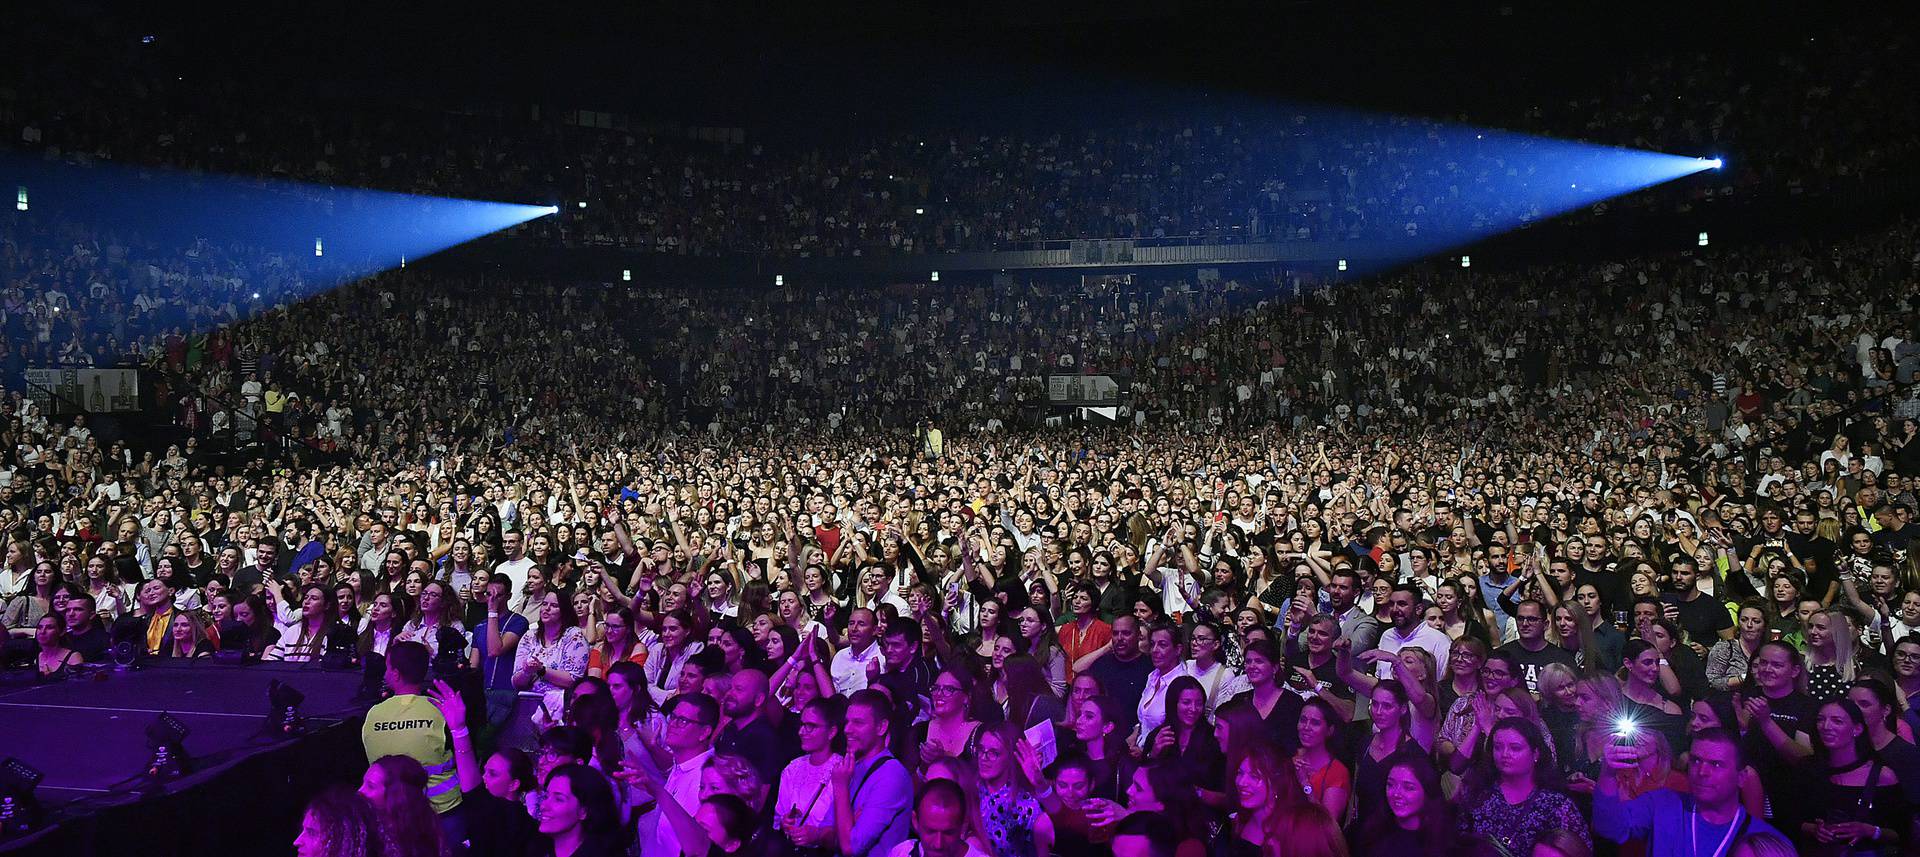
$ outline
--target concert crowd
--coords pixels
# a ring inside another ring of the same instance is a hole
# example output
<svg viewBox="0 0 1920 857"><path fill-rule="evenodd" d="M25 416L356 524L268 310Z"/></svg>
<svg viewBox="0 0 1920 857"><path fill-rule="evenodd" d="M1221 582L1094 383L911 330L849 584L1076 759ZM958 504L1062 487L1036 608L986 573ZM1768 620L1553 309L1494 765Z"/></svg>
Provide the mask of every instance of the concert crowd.
<svg viewBox="0 0 1920 857"><path fill-rule="evenodd" d="M281 661L362 672L366 775L314 795L292 847L303 857L794 855L798 857L1335 857L1350 855L1885 855L1920 853L1920 555L1911 548L1920 464L1920 228L1905 221L1830 243L1791 242L1496 272L1422 266L1352 281L1157 275L917 284L877 291L663 287L393 270L317 295L317 272L265 248L170 241L24 210L0 227L0 620L7 666L49 682L80 679L117 660ZM0 92L0 136L37 158L151 164L432 193L589 203L520 237L690 255L939 253L1076 237L1399 238L1530 215L1413 194L1428 124L1173 123L1033 136L1002 129L810 146L392 111L351 122L285 105L173 125L164 117L202 91L108 56L100 87L33 77ZM1760 83L1711 57L1623 64L1609 96L1535 108L1508 124L1533 132L1610 134L1651 150L1740 146L1751 162L1680 206L1735 192L1855 192L1890 171L1919 138L1874 82L1912 37L1826 33ZM38 367L140 368L176 442L146 450L21 379ZM1119 377L1127 389L1110 422L1045 418L1048 375ZM1479 182L1490 165L1467 155L1456 179Z"/></svg>
<svg viewBox="0 0 1920 857"><path fill-rule="evenodd" d="M363 794L320 797L307 817L317 842L364 824L397 853L797 853L813 854L1693 853L1723 844L1722 853L1895 853L1906 845L1920 661L1920 585L1910 548L1916 460L1912 283L1916 236L1904 225L1826 249L1780 248L1469 277L1415 272L1296 296L1254 283L1211 297L1177 282L1115 286L1104 316L1080 290L901 292L850 315L788 295L645 296L632 310L588 290L507 283L498 301L454 299L456 285L394 274L191 341L150 342L147 359L180 384L182 445L142 462L19 394L8 400L4 458L6 622L43 675L83 671L122 639L153 656L373 661L391 695L368 720L430 724L427 735L370 730ZM948 378L1129 365L1136 381L1126 429L1028 427L984 385L889 401L872 381L921 360ZM687 339L693 321L786 318L803 382L753 378L783 349L744 332L697 370L616 331L640 316L666 322L657 346ZM1517 311L1468 328L1450 322L1484 289L1514 295ZM1099 336L1099 325L1161 314L1164 328L1132 338ZM219 469L226 448L252 449L278 470ZM973 336L995 364L935 344ZM332 464L312 445L330 442L351 460ZM376 360L410 342L415 361Z"/></svg>

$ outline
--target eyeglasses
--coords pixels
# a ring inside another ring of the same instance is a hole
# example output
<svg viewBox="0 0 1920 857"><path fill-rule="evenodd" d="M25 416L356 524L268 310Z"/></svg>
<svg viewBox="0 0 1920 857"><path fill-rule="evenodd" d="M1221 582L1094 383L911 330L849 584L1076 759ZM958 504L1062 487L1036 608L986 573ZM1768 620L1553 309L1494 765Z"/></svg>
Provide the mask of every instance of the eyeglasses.
<svg viewBox="0 0 1920 857"><path fill-rule="evenodd" d="M827 728L826 724L812 722L802 721L797 724L798 731L814 731Z"/></svg>
<svg viewBox="0 0 1920 857"><path fill-rule="evenodd" d="M1906 651L1896 651L1892 656L1894 660L1901 661L1920 661L1920 652Z"/></svg>
<svg viewBox="0 0 1920 857"><path fill-rule="evenodd" d="M930 694L935 696L946 695L956 695L964 692L963 688L957 686L945 685L934 685L930 690Z"/></svg>
<svg viewBox="0 0 1920 857"><path fill-rule="evenodd" d="M672 714L667 717L670 724L675 724L687 727L696 727L711 728L714 724L704 721L692 718L685 717L678 714Z"/></svg>

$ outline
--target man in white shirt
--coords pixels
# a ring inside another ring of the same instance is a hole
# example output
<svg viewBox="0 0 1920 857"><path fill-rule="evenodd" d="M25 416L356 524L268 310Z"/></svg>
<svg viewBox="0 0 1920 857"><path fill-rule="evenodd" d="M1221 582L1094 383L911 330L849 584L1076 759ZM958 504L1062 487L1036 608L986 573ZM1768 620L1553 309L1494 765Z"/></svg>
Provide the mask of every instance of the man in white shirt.
<svg viewBox="0 0 1920 857"><path fill-rule="evenodd" d="M529 569L535 564L524 552L525 542L523 535L517 531L508 531L502 535L502 545L504 558L494 569L495 573L505 574L513 581L512 592L518 593L524 590Z"/></svg>
<svg viewBox="0 0 1920 857"><path fill-rule="evenodd" d="M1443 632L1434 629L1422 621L1422 597L1418 589L1410 584L1397 584L1388 598L1388 610L1391 627L1382 632L1376 650L1389 655L1397 655L1402 649L1410 647L1423 649L1433 656L1436 672L1445 670L1452 640ZM1392 678L1393 658L1381 658L1376 661L1377 676L1381 678Z"/></svg>
<svg viewBox="0 0 1920 857"><path fill-rule="evenodd" d="M864 689L879 676L885 664L884 655L877 641L877 622L874 612L865 608L857 608L849 614L847 630L848 646L835 654L830 665L830 673L837 695L850 696L855 692Z"/></svg>
<svg viewBox="0 0 1920 857"><path fill-rule="evenodd" d="M676 697L668 708L663 740L671 759L671 765L665 772L665 791L690 814L697 812L701 802L700 787L704 765L714 755L713 743L720 715L718 703L704 693L692 693ZM675 855L683 853L673 827L657 806L639 819L637 838L643 854Z"/></svg>

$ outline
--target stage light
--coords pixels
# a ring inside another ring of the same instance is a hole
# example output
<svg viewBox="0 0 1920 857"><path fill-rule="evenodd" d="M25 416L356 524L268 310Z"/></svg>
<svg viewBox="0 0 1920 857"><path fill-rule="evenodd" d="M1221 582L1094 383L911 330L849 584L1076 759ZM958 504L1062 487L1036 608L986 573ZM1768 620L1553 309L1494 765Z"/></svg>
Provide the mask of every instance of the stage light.
<svg viewBox="0 0 1920 857"><path fill-rule="evenodd" d="M776 274L774 278L774 285L779 286L784 286L784 279L783 275Z"/></svg>
<svg viewBox="0 0 1920 857"><path fill-rule="evenodd" d="M16 208L19 211L25 211L29 210L29 198L28 189L24 186L18 186Z"/></svg>
<svg viewBox="0 0 1920 857"><path fill-rule="evenodd" d="M157 39L154 35L149 34L141 36L141 43L147 45L153 44Z"/></svg>
<svg viewBox="0 0 1920 857"><path fill-rule="evenodd" d="M321 239L316 238L314 248L314 253L315 257L322 257L324 253L323 243Z"/></svg>
<svg viewBox="0 0 1920 857"><path fill-rule="evenodd" d="M44 778L44 774L18 758L7 758L0 766L0 842L34 832L42 825L44 818L41 807L34 793L37 787Z"/></svg>
<svg viewBox="0 0 1920 857"><path fill-rule="evenodd" d="M1710 241L1708 232L1703 231L1698 233L1697 238L1697 246L1704 247L1709 246Z"/></svg>
<svg viewBox="0 0 1920 857"><path fill-rule="evenodd" d="M583 200L577 203L577 207L583 210L587 208L587 202Z"/></svg>
<svg viewBox="0 0 1920 857"><path fill-rule="evenodd" d="M261 294L258 292L253 292L251 296L253 300L258 300L261 298Z"/></svg>
<svg viewBox="0 0 1920 857"><path fill-rule="evenodd" d="M1723 159L1717 158L1713 158L1706 161L1707 164L1710 169L1719 170L1723 168L1724 164Z"/></svg>
<svg viewBox="0 0 1920 857"><path fill-rule="evenodd" d="M940 282L940 273L937 271L932 271L930 274L930 282Z"/></svg>
<svg viewBox="0 0 1920 857"><path fill-rule="evenodd" d="M632 282L632 273L630 269L623 269L622 274L622 282Z"/></svg>
<svg viewBox="0 0 1920 857"><path fill-rule="evenodd" d="M1463 268L1471 268L1471 257L1466 255L1460 256L1460 266Z"/></svg>
<svg viewBox="0 0 1920 857"><path fill-rule="evenodd" d="M268 696L269 710L263 732L292 736L304 731L305 722L298 709L304 701L304 693L274 678L268 686Z"/></svg>
<svg viewBox="0 0 1920 857"><path fill-rule="evenodd" d="M176 778L186 773L189 766L189 757L185 750L184 743L190 732L187 726L168 712L162 712L153 722L146 727L145 734L151 755L146 775L156 779L167 779Z"/></svg>
<svg viewBox="0 0 1920 857"><path fill-rule="evenodd" d="M1348 270L1348 262L1344 258L1337 261L1337 270L1343 272Z"/></svg>
<svg viewBox="0 0 1920 857"><path fill-rule="evenodd" d="M915 208L915 215L925 215L925 209L923 208Z"/></svg>
<svg viewBox="0 0 1920 857"><path fill-rule="evenodd" d="M557 205L552 205L544 208L545 213L550 214L556 214L560 211L560 207Z"/></svg>
<svg viewBox="0 0 1920 857"><path fill-rule="evenodd" d="M403 254L400 259L399 267L404 270L406 266L406 258Z"/></svg>

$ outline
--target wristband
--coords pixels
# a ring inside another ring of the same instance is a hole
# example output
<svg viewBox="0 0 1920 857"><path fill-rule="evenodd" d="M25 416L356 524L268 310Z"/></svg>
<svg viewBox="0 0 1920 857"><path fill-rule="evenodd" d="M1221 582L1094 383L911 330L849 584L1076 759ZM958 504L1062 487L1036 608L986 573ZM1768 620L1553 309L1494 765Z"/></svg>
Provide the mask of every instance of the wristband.
<svg viewBox="0 0 1920 857"><path fill-rule="evenodd" d="M465 728L463 728L456 730L449 730L450 737L457 739L465 738L469 736L469 730Z"/></svg>

